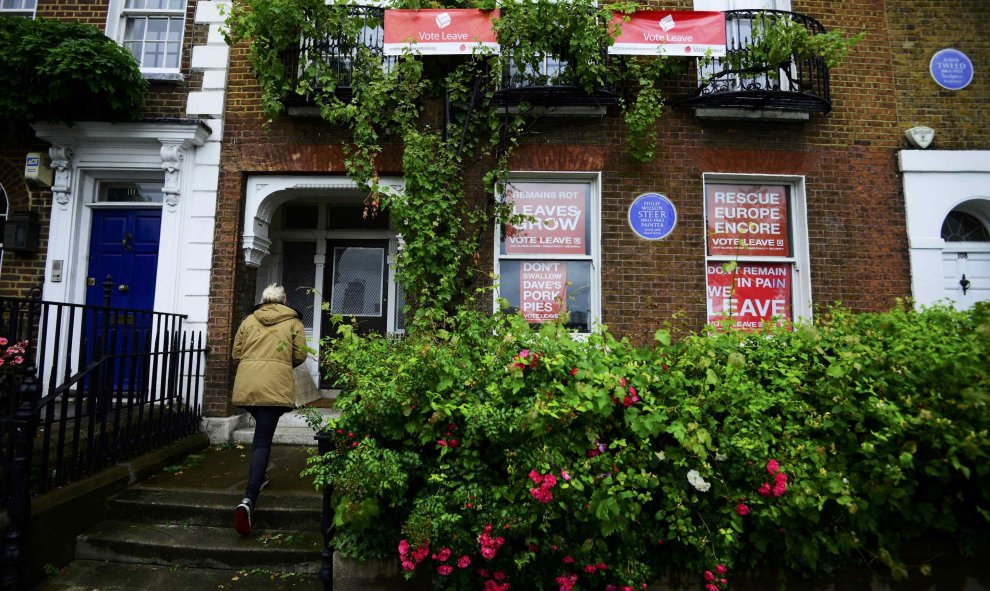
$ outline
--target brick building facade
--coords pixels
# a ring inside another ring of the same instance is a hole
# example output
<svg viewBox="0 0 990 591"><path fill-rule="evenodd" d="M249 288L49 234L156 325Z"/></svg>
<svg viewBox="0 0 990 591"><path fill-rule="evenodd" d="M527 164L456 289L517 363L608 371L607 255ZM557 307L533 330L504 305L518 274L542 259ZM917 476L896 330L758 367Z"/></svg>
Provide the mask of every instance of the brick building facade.
<svg viewBox="0 0 990 591"><path fill-rule="evenodd" d="M790 317L809 318L835 301L857 311L879 311L911 296L924 305L946 296L965 305L989 297L981 260L987 244L978 230L990 228L990 134L987 130L990 79L982 72L990 59L990 44L980 31L990 9L984 2L820 1L679 0L655 8L677 10L779 9L812 18L829 30L867 33L841 65L827 73L827 109L753 109L751 103L691 101L699 83L692 72L673 82L660 120L657 155L645 165L632 162L625 153L623 123L615 105L541 118L513 155L510 167L522 188L562 184L584 192L589 250L572 256L517 256L498 248L495 228L481 250L480 266L517 278L501 295L525 305L519 277L522 261L567 261L571 279L580 275L589 288L582 302L590 324L603 323L613 332L643 342L672 318L680 331L698 330L720 312L718 269L732 259L755 271L767 268ZM378 252L382 284L350 301L380 312L380 330L402 330L402 294L390 266L401 243L390 226L356 222L352 215L363 197L344 169L344 134L301 108L267 124L244 45L227 48L217 27L223 18L216 1L190 0L186 5L179 75L151 82L147 114L179 126L184 159L138 158L143 173L179 164L178 201L179 222L162 228L161 258L170 270L158 272L154 306L188 314L193 324L205 327L210 347L204 383L203 414L220 423L236 415L228 400L234 371L228 353L234 329L269 281L289 286L293 304L303 309L313 346L327 333L318 313L324 297L332 304L345 255ZM5 254L0 293L20 296L39 285L49 299L83 300L84 255L75 255L74 287L51 282L51 262L87 248L90 235L88 205L72 210L75 217L58 222L58 199L23 183L23 153L96 142L96 164L78 160L87 150L74 149L72 197L84 196L87 175L121 169L104 150L108 142L127 147L126 137L142 137L143 146L161 148L162 120L148 120L143 131L133 129L109 137L104 127L82 125L67 136L63 127L39 125L0 150L0 179L12 211L38 212L43 230L38 254ZM786 252L731 253L712 242L718 198L743 187L786 193ZM638 195L661 194L676 210L676 224L662 240L643 240L630 226L628 211ZM929 62L937 51L951 47L970 57L977 74L960 91L943 88L932 79ZM39 0L36 16L80 17L111 32L119 30L102 2L66 4ZM379 164L384 186L402 189L401 145L388 146ZM904 131L920 125L935 129L935 140L925 150L910 145ZM492 189L481 186L483 163L470 170L473 197L482 198ZM946 219L975 232L962 242L943 233ZM965 273L972 284L964 295L957 274ZM440 104L426 115L443 121ZM321 380L316 362L308 363L314 379ZM348 274L351 284L367 278Z"/></svg>
<svg viewBox="0 0 990 591"><path fill-rule="evenodd" d="M817 306L840 302L855 310L883 310L912 295L908 237L896 154L905 147L905 119L899 104L910 91L902 81L905 66L897 48L904 44L905 24L895 26L901 9L878 2L829 3L796 1L782 8L810 16L829 29L867 33L841 66L830 72L831 112L786 120L731 111L700 116L696 109L668 105L660 120L659 148L653 161L639 166L626 158L620 116L614 107L597 117L543 118L536 133L526 137L513 157L510 169L527 179L590 182L597 204L594 312L613 332L642 341L676 314L682 330L696 330L706 323L710 310L706 298L705 183L750 183L787 185L805 210L793 229L808 255L793 257L795 285L803 280L799 316L810 317ZM272 263L251 261L238 250L256 244L253 235L244 243L231 234L251 235L258 201L250 196L260 190L279 195L273 207L354 198L344 189L331 187L331 180L346 180L338 134L317 118L284 116L264 130L257 86L247 71L245 47L232 49L211 309L210 341L222 351L251 297L266 281L296 281L284 277L277 238L269 235ZM664 240L645 241L632 232L626 216L633 198L652 191L668 197L677 209L677 228ZM226 360L214 359L206 397L208 413L223 414L230 373ZM685 10L715 8L708 3L679 2L662 7ZM493 266L496 253L490 245L482 250L484 265ZM401 171L396 163L381 170L401 183ZM979 146L986 138L974 137L952 147ZM322 248L316 256L317 265L330 265ZM269 177L279 189L258 189ZM320 189L292 189L294 185L326 188L320 196ZM278 226L278 212L265 220ZM968 93L987 92L984 84ZM318 322L308 324L318 334Z"/></svg>

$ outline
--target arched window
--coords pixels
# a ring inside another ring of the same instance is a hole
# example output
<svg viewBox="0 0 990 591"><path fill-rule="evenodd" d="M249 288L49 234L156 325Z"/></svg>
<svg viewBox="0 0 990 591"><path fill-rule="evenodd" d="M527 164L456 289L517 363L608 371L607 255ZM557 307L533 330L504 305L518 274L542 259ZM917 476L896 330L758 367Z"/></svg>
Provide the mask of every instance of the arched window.
<svg viewBox="0 0 990 591"><path fill-rule="evenodd" d="M957 209L950 212L944 220L941 231L941 237L947 242L990 242L990 232L985 224L975 215Z"/></svg>

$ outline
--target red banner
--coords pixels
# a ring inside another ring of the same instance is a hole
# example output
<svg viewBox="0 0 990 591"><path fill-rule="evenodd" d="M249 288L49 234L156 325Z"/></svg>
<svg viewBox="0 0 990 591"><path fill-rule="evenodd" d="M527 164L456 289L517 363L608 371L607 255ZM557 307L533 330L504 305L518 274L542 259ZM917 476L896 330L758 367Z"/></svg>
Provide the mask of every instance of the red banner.
<svg viewBox="0 0 990 591"><path fill-rule="evenodd" d="M788 222L788 186L767 186L714 184L706 186L706 204L708 255L713 256L791 256Z"/></svg>
<svg viewBox="0 0 990 591"><path fill-rule="evenodd" d="M512 204L514 215L528 216L526 220L512 226L506 225L503 246L503 254L585 255L590 253L587 237L588 187L587 183L536 183L515 182L508 185L505 191L506 201Z"/></svg>
<svg viewBox="0 0 990 591"><path fill-rule="evenodd" d="M498 54L499 48L492 24L493 18L498 18L498 12L476 9L391 9L385 11L384 26L384 55L402 55L407 49L422 55L471 54L477 47L488 47Z"/></svg>
<svg viewBox="0 0 990 591"><path fill-rule="evenodd" d="M523 315L529 323L541 323L555 320L559 316L566 293L566 275L567 263L563 261L521 261L520 266L520 309Z"/></svg>
<svg viewBox="0 0 990 591"><path fill-rule="evenodd" d="M707 266L707 298L709 323L721 323L728 315L734 328L754 330L774 317L792 321L791 306L792 280L791 263L741 263L732 271L727 271L721 263L709 262Z"/></svg>
<svg viewBox="0 0 990 591"><path fill-rule="evenodd" d="M708 55L719 57L726 55L726 40L725 15L721 12L695 11L636 11L627 22L623 22L624 16L620 13L615 13L611 25L613 29L619 27L620 31L613 45L608 48L609 54L635 55L664 55L702 57Z"/></svg>

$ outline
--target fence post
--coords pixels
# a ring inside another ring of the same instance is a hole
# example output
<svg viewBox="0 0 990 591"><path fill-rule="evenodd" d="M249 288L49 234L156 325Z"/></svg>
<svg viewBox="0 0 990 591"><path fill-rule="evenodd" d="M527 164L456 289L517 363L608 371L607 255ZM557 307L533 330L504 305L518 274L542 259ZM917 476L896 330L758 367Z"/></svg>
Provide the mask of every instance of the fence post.
<svg viewBox="0 0 990 591"><path fill-rule="evenodd" d="M333 517L331 505L331 497L334 491L330 485L324 485L321 514L321 531L323 535L323 547L321 553L323 563L318 575L325 591L333 591L333 550L330 544L332 538L333 522ZM323 456L333 450L333 444L326 433L318 432L315 437L319 455Z"/></svg>
<svg viewBox="0 0 990 591"><path fill-rule="evenodd" d="M30 521L31 509L30 475L33 440L37 426L37 405L40 393L40 387L35 376L36 367L30 361L25 370L25 374L17 391L16 403L17 409L10 426L12 457L9 467L8 479L10 494L7 508L9 525L3 537L3 548L0 557L4 573L0 579L0 591L16 591L20 588L27 530Z"/></svg>

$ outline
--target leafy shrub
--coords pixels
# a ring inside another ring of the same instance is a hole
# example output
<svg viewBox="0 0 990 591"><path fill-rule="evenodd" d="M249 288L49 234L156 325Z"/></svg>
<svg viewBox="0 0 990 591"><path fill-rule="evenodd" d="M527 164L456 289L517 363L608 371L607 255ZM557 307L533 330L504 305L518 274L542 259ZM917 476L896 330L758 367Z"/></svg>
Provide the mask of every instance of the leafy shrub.
<svg viewBox="0 0 990 591"><path fill-rule="evenodd" d="M27 19L18 17L0 16L0 71L4 72L6 89L0 99L0 116L8 126L39 121L66 122L85 120L127 121L137 119L141 114L147 84L131 54L95 27L80 23L65 22L49 19Z"/></svg>
<svg viewBox="0 0 990 591"><path fill-rule="evenodd" d="M337 448L309 469L334 490L337 530L334 546L355 558L394 557L411 573L430 571L437 588L532 589L636 589L661 577L695 572L699 584L721 589L738 573L773 564L781 577L818 575L865 560L883 562L897 578L909 575L901 556L908 545L935 537L954 540L963 552L987 528L990 487L988 394L990 390L990 307L983 305L968 313L937 306L920 312L900 308L881 314L855 314L835 307L814 324L757 333L708 331L673 342L666 331L657 331L655 348L634 347L604 331L579 340L552 323L533 330L518 316L461 312L444 330L422 331L400 340L357 337L346 327L326 359L348 390L337 402L342 415L326 427Z"/></svg>

